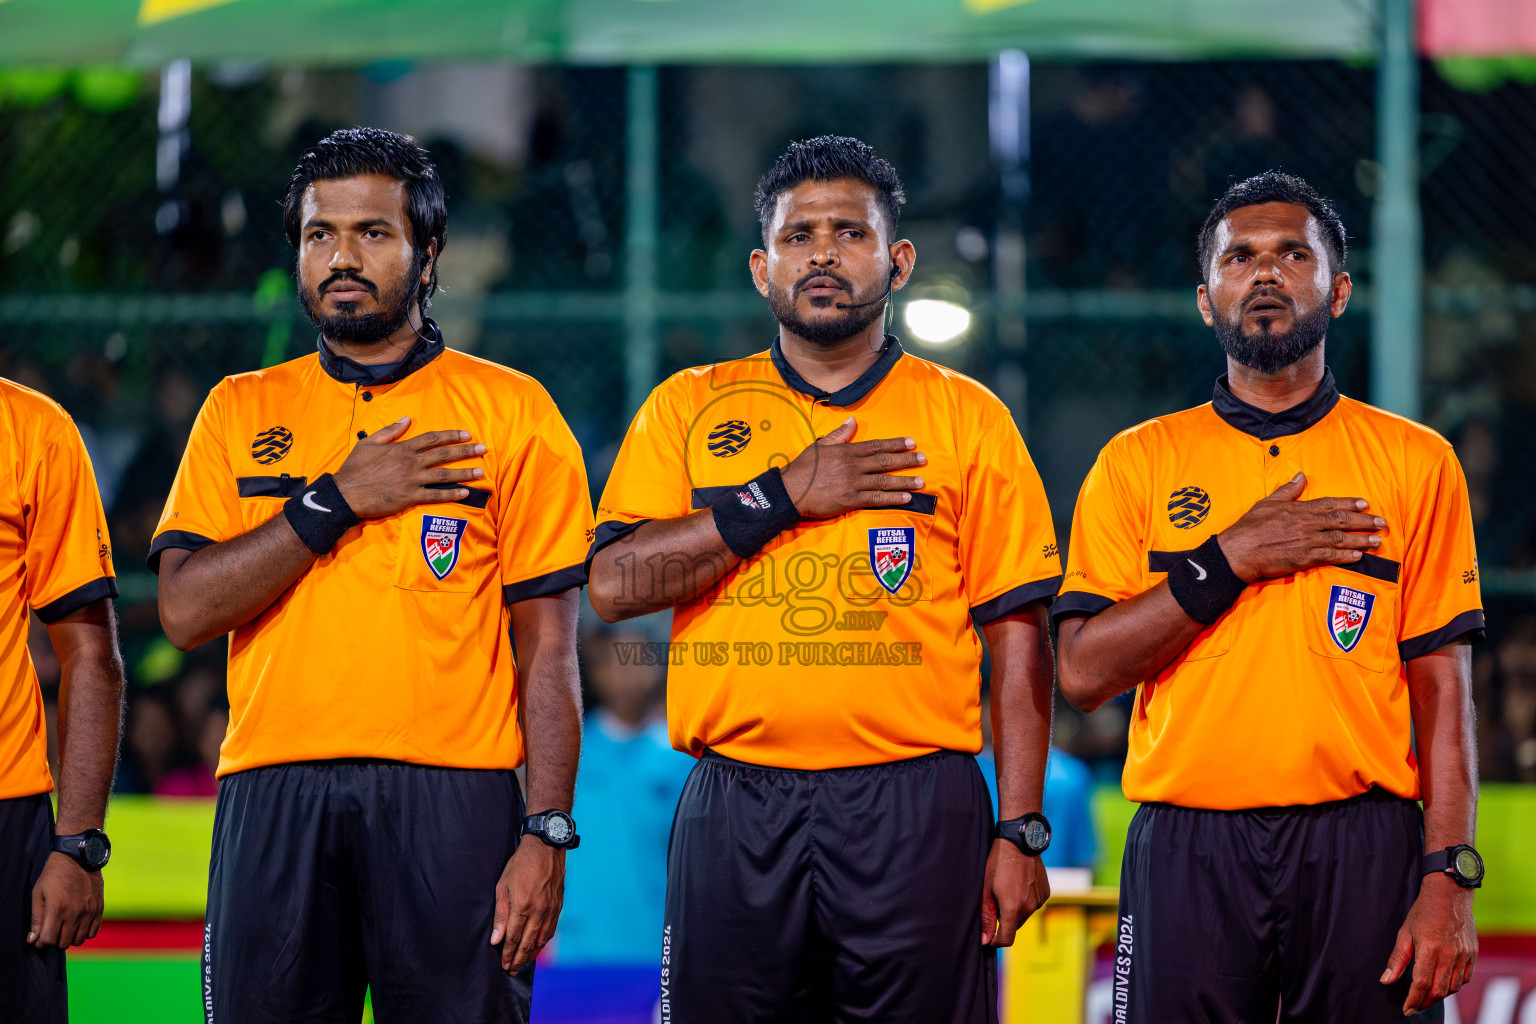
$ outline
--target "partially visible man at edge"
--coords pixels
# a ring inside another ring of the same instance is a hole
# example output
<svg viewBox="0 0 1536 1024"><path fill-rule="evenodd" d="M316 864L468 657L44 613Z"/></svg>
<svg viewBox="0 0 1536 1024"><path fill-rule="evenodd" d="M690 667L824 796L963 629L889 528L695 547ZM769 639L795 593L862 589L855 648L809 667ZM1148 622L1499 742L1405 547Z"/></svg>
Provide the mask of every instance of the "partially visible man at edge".
<svg viewBox="0 0 1536 1024"><path fill-rule="evenodd" d="M447 349L427 310L447 229L444 192L434 166L412 139L374 128L335 131L300 159L284 204L286 230L297 251L298 298L320 331L316 354L221 381L201 410L151 550L164 631L184 650L228 633L231 722L221 753L204 959L205 1008L213 1021L359 1020L366 987L379 1021L527 1021L535 956L554 931L562 897L565 852L578 840L569 817L579 748L580 712L575 654L576 607L592 520L580 450L546 391L527 375ZM526 750L529 815L513 775Z"/></svg>
<svg viewBox="0 0 1536 1024"><path fill-rule="evenodd" d="M1057 606L1062 690L1071 703L1087 711L1134 687L1125 795L1142 804L1129 831L1122 872L1116 999L1135 1024L1171 1021L1388 1021L1423 1010L1467 982L1477 957L1471 902L1483 868L1473 849L1476 790L1469 647L1484 631L1466 481L1451 446L1431 429L1340 395L1324 362L1324 335L1351 298L1343 224L1330 203L1299 178L1272 171L1233 185L1211 210L1200 235L1198 305L1228 357L1211 403L1134 426L1110 441L1082 487L1074 520L1067 578Z"/></svg>
<svg viewBox="0 0 1536 1024"><path fill-rule="evenodd" d="M117 594L106 523L90 460L76 426L62 408L42 394L0 379L0 444L8 471L0 482L0 906L0 1019L17 1024L62 1024L68 1016L64 949L95 936L103 918L103 866L111 853L103 825L120 742L124 680L111 601ZM27 643L29 608L44 622L60 664L58 818L54 823L43 701Z"/></svg>
<svg viewBox="0 0 1536 1024"><path fill-rule="evenodd" d="M997 1020L996 952L1049 894L1039 855L1050 842L1041 802L1054 688L1045 609L1061 580L1055 533L1040 480L1007 407L975 380L908 353L881 328L890 293L910 280L916 250L896 232L903 189L895 169L860 140L829 136L793 143L759 182L756 201L764 246L750 254L750 270L780 329L766 353L678 373L657 387L635 418L605 488L591 557L591 602L609 622L674 606L673 635L686 656L668 672L668 716L673 745L699 758L680 800L671 840L663 947L663 1017L675 1024L861 1019L893 1024L983 1024ZM992 654L1000 823L973 755L980 749L980 625Z"/></svg>

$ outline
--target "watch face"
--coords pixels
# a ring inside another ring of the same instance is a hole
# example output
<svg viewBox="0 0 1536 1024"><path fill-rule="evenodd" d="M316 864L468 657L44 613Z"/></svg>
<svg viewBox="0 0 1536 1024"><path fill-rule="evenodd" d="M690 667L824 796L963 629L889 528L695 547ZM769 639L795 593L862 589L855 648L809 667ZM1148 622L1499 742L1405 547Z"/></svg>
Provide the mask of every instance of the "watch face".
<svg viewBox="0 0 1536 1024"><path fill-rule="evenodd" d="M561 814L551 814L546 816L545 823L545 833L549 839L558 844L563 844L569 841L573 833L572 825L569 818Z"/></svg>
<svg viewBox="0 0 1536 1024"><path fill-rule="evenodd" d="M1462 849L1455 854L1455 869L1464 878L1471 880L1479 879L1482 870L1477 855L1469 849Z"/></svg>
<svg viewBox="0 0 1536 1024"><path fill-rule="evenodd" d="M98 834L90 834L82 841L82 852L86 862L96 867L104 866L109 858L109 847L105 839Z"/></svg>
<svg viewBox="0 0 1536 1024"><path fill-rule="evenodd" d="M1042 851L1049 846L1051 835L1050 831L1045 822L1037 819L1025 823L1021 831L1022 837L1031 850Z"/></svg>

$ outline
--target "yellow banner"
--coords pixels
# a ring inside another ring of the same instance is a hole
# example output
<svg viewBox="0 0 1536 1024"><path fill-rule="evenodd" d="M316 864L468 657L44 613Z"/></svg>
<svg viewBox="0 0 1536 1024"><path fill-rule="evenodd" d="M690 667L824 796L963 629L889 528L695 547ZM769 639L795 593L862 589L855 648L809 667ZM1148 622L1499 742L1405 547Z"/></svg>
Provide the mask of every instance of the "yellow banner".
<svg viewBox="0 0 1536 1024"><path fill-rule="evenodd" d="M987 14L1010 7L1019 6L1028 3L1035 2L1035 0L965 0L965 8L973 14Z"/></svg>
<svg viewBox="0 0 1536 1024"><path fill-rule="evenodd" d="M145 26L187 15L209 8L232 2L235 0L142 0L138 20L139 26Z"/></svg>

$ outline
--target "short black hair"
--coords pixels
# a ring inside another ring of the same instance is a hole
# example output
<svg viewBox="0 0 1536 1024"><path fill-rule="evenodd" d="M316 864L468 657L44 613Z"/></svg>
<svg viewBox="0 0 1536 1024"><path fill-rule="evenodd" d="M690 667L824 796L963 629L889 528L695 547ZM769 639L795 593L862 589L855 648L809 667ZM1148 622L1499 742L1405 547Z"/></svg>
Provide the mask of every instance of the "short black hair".
<svg viewBox="0 0 1536 1024"><path fill-rule="evenodd" d="M1230 186L1210 211L1200 231L1197 251L1202 281L1207 281L1215 232L1220 222L1236 209L1275 202L1304 206L1317 221L1329 253L1331 274L1344 271L1347 254L1346 232L1342 221L1331 202L1300 177L1275 170L1269 170Z"/></svg>
<svg viewBox="0 0 1536 1024"><path fill-rule="evenodd" d="M906 196L899 176L892 164L877 155L871 146L857 139L844 136L824 135L791 143L757 184L754 203L765 241L777 202L781 194L807 181L856 180L872 187L878 194L880 207L893 237Z"/></svg>
<svg viewBox="0 0 1536 1024"><path fill-rule="evenodd" d="M428 153L412 137L378 128L362 127L334 131L302 155L292 175L283 202L283 221L288 240L297 250L300 238L302 197L307 188L316 181L341 179L373 174L388 176L405 184L407 196L407 212L418 262L424 262L428 246L435 241L439 257L446 243L446 201L443 186ZM437 288L437 263L434 259L429 280L419 302L424 312Z"/></svg>

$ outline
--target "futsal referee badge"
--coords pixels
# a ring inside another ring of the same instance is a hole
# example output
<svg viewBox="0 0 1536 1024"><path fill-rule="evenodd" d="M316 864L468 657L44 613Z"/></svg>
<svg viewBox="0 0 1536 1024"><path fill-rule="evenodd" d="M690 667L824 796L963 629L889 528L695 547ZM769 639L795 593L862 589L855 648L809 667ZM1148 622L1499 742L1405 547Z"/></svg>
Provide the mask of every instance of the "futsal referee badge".
<svg viewBox="0 0 1536 1024"><path fill-rule="evenodd" d="M424 514L421 535L421 549L428 566L439 581L445 579L454 569L459 559L462 538L468 526L467 520Z"/></svg>
<svg viewBox="0 0 1536 1024"><path fill-rule="evenodd" d="M870 562L876 576L883 588L893 595L897 593L910 575L915 555L915 527L898 527L894 528L872 528L868 529Z"/></svg>
<svg viewBox="0 0 1536 1024"><path fill-rule="evenodd" d="M1375 595L1335 584L1331 589L1329 604L1329 632L1336 645L1346 653L1353 652L1369 623L1375 599Z"/></svg>

